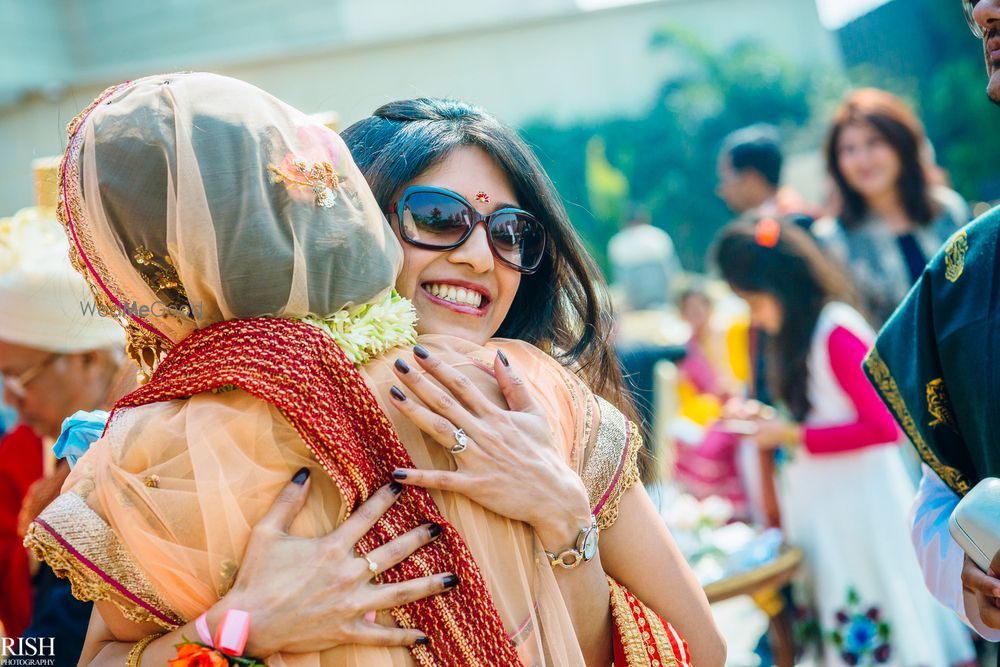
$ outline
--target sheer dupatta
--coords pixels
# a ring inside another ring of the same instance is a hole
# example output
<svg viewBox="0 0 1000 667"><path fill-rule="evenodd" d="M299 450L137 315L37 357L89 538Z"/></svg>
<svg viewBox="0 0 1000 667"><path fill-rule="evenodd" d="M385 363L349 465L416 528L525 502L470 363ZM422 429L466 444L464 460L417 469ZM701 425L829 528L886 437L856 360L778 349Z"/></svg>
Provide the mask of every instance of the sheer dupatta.
<svg viewBox="0 0 1000 667"><path fill-rule="evenodd" d="M124 400L101 440L79 462L61 496L32 527L26 542L87 599L112 601L133 621L153 620L168 629L192 618L226 592L233 580L251 528L299 466L319 467L308 504L292 529L298 535L327 533L390 472L403 454L420 467L453 468L452 455L422 435L388 404L389 360L376 357L359 370L351 368L332 341L302 322L277 323L260 318L328 318L346 308L379 301L392 286L401 251L339 137L295 110L247 84L203 73L148 78L111 89L73 122L62 172L61 218L71 239L73 264L87 277L100 307L123 324L129 335L129 352L153 378L150 384ZM581 664L578 645L554 577L528 526L506 519L453 494L409 490L421 500L408 506L410 524L443 515L450 538L411 567L470 573L458 589L426 604L451 610L435 628L422 627L432 638L431 648L413 650L347 646L315 654L271 656L271 664L326 665L467 664ZM557 445L588 484L602 523L613 520L622 490L636 480L634 428L555 362L527 344L501 343L546 405ZM494 351L463 341L428 337L426 344L465 373L500 406L503 399L487 369ZM405 452L360 448L322 425L361 418L394 429ZM416 603L380 615L380 622L410 625L430 616ZM356 468L323 459L315 442L361 455ZM312 363L315 383L297 387L296 411L285 392ZM389 537L402 525L386 521L379 536ZM338 385L339 403L322 391Z"/></svg>

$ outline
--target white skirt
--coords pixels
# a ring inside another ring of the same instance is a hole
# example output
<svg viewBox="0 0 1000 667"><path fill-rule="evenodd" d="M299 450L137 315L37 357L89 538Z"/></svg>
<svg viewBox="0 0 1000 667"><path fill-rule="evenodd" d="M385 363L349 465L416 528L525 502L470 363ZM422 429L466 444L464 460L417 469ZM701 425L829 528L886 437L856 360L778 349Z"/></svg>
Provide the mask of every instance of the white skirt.
<svg viewBox="0 0 1000 667"><path fill-rule="evenodd" d="M790 543L801 548L806 555L799 587L819 623L825 665L882 665L902 667L946 667L972 660L975 655L968 628L951 612L937 602L926 589L909 536L908 515L916 491L906 471L897 445L885 445L825 456L813 456L799 447L779 471L783 524Z"/></svg>

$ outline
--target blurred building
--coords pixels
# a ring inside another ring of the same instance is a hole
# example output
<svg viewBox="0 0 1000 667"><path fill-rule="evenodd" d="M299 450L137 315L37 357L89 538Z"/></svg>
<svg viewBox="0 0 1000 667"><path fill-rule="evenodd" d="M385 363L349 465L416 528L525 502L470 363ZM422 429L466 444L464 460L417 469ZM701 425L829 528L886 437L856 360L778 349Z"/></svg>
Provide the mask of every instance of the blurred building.
<svg viewBox="0 0 1000 667"><path fill-rule="evenodd" d="M0 162L0 211L10 211L31 203L31 159L62 151L65 124L104 88L121 80L164 71L203 69L243 77L306 111L336 110L346 125L389 100L422 95L459 97L482 105L514 125L536 118L550 118L559 122L637 113L647 106L663 79L680 66L667 51L649 49L652 33L668 24L696 31L720 49L746 37L766 40L799 62L838 64L840 55L833 38L819 23L814 3L801 0L501 0L472 3L457 0L417 3L406 0L299 0L293 3L270 0L167 0L155 4L128 0L0 0L0 144L5 154Z"/></svg>

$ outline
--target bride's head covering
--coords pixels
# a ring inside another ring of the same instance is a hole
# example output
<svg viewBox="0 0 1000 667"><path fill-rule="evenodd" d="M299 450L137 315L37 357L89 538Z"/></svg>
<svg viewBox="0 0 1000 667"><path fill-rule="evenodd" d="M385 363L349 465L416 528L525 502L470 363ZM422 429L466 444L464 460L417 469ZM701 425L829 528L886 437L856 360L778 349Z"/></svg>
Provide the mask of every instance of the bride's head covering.
<svg viewBox="0 0 1000 667"><path fill-rule="evenodd" d="M208 73L183 73L145 78L111 88L74 121L60 177L61 200L58 214L70 239L72 261L87 280L102 311L112 313L129 335L129 354L149 369L161 354L195 330L223 320L261 316L327 317L347 306L371 302L391 288L402 261L402 250L340 137L317 121L246 82Z"/></svg>

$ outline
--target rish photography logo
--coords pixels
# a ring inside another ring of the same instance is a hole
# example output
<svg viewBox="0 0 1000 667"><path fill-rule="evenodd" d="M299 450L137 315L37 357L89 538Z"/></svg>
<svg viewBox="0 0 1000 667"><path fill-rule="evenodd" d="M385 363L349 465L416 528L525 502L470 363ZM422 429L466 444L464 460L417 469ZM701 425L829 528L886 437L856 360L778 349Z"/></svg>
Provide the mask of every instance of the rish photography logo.
<svg viewBox="0 0 1000 667"><path fill-rule="evenodd" d="M130 316L143 318L148 316L161 317L167 316L182 317L200 317L202 313L201 304L177 306L159 301L148 304L140 304L136 301L123 303L120 307L108 308L93 301L82 301L80 305L82 314L86 316L96 316L113 318Z"/></svg>
<svg viewBox="0 0 1000 667"><path fill-rule="evenodd" d="M55 664L55 637L23 637L18 639L8 638L0 639L0 663L5 667L25 666L38 667L50 666Z"/></svg>

